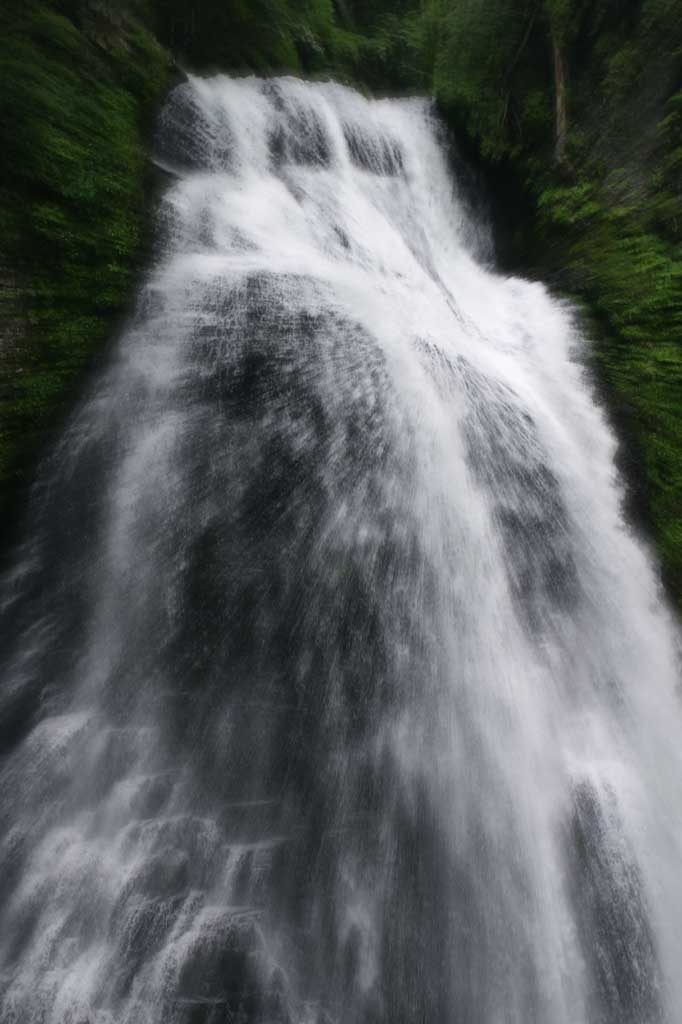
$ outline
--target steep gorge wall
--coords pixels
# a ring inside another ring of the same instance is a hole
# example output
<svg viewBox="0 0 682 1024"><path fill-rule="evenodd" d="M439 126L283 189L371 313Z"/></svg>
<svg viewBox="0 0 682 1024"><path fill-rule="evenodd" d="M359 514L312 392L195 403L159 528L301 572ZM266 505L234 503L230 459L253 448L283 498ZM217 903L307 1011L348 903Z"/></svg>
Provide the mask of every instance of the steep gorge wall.
<svg viewBox="0 0 682 1024"><path fill-rule="evenodd" d="M0 37L0 230L2 253L0 257L0 500L6 525L23 502L26 484L47 438L72 405L84 373L100 352L127 305L145 251L153 180L144 138L172 69L171 59L144 23L144 12L113 10L96 5L25 1L10 4Z"/></svg>

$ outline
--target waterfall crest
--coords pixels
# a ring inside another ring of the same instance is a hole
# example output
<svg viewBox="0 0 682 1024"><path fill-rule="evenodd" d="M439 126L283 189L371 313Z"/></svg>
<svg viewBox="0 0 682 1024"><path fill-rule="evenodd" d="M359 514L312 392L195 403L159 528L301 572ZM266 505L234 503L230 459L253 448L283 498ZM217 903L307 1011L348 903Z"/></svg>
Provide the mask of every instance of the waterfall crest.
<svg viewBox="0 0 682 1024"><path fill-rule="evenodd" d="M582 340L570 310L538 285L491 272L487 231L460 196L427 101L371 101L338 84L192 78L172 92L159 123L154 157L172 176L160 209L158 253L132 317L36 484L30 530L1 592L0 1019L18 1024L673 1024L682 1018L682 726L677 629L661 600L651 560L623 523L612 438L581 367Z"/></svg>

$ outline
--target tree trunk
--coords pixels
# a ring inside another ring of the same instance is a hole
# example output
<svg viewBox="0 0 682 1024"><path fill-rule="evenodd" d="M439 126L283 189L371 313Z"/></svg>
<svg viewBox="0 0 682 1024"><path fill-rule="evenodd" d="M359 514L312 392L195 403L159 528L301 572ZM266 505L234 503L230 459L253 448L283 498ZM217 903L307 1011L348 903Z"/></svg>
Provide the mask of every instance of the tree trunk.
<svg viewBox="0 0 682 1024"><path fill-rule="evenodd" d="M557 31L552 29L552 42L555 90L555 160L559 163L564 162L567 137L567 108L566 85L566 71L563 51Z"/></svg>

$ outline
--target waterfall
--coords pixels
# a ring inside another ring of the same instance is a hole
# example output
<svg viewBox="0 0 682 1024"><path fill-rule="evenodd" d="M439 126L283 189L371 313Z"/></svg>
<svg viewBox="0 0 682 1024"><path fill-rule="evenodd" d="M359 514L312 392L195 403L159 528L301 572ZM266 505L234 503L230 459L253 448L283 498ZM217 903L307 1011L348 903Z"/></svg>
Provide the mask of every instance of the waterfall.
<svg viewBox="0 0 682 1024"><path fill-rule="evenodd" d="M539 285L492 272L487 227L464 199L434 112L424 99L373 101L334 83L190 78L171 93L157 128L154 158L169 176L159 209L157 251L128 323L38 477L25 536L1 588L0 1020L13 1024L676 1024L682 1016L682 726L678 628L663 603L652 559L623 520L614 441L585 373L585 346L572 310Z"/></svg>

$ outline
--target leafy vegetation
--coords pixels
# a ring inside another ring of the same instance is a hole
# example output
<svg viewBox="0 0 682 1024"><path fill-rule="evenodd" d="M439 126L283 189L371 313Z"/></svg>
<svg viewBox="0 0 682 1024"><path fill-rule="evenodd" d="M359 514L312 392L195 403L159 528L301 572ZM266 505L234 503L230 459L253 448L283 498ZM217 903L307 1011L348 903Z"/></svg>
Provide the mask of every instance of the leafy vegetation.
<svg viewBox="0 0 682 1024"><path fill-rule="evenodd" d="M224 2L201 2L197 0L169 0L159 5L158 28L163 40L193 66L209 66L267 72L278 69L299 72L329 71L330 66L344 64L344 57L352 61L355 55L355 41L337 20L332 0L228 0Z"/></svg>
<svg viewBox="0 0 682 1024"><path fill-rule="evenodd" d="M0 296L2 319L0 355L0 499L13 499L48 431L61 418L73 400L77 383L126 305L144 247L150 182L142 133L169 73L169 59L152 35L135 18L109 17L103 7L94 6L67 17L68 5L24 1L11 7L8 30L0 35L0 231L3 242L0 263Z"/></svg>

